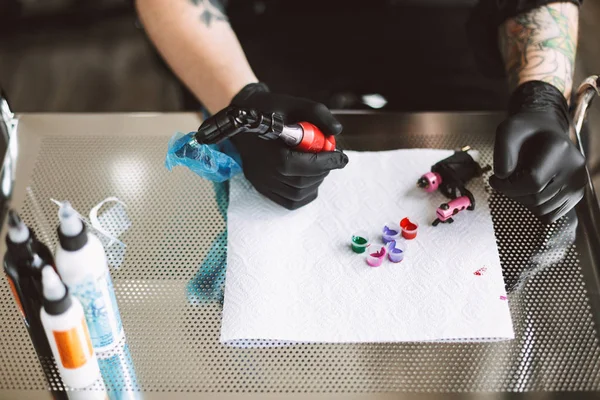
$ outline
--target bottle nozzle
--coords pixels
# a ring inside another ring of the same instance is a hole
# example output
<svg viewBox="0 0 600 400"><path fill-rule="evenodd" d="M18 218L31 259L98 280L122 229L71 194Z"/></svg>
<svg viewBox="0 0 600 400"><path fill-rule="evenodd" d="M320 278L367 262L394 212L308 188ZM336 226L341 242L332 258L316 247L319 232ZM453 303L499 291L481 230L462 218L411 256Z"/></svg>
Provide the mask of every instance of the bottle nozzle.
<svg viewBox="0 0 600 400"><path fill-rule="evenodd" d="M43 260L41 259L39 255L34 253L33 256L32 266L36 267L37 268L42 267Z"/></svg>
<svg viewBox="0 0 600 400"><path fill-rule="evenodd" d="M68 218L75 214L75 212L71 205L69 201L64 201L61 205L59 209L59 218L63 219L64 218Z"/></svg>
<svg viewBox="0 0 600 400"><path fill-rule="evenodd" d="M83 223L69 202L65 200L60 207L58 214L60 222L60 230L63 235L71 237L77 236L83 229Z"/></svg>
<svg viewBox="0 0 600 400"><path fill-rule="evenodd" d="M14 210L10 209L8 213L8 225L11 227L15 227L19 226L22 222L22 221L19 215Z"/></svg>
<svg viewBox="0 0 600 400"><path fill-rule="evenodd" d="M15 211L11 209L8 214L8 234L9 240L15 243L23 243L30 239L30 233L28 228Z"/></svg>
<svg viewBox="0 0 600 400"><path fill-rule="evenodd" d="M52 267L47 265L42 270L42 276L43 294L44 298L50 301L56 301L60 300L64 298L66 294L66 287Z"/></svg>

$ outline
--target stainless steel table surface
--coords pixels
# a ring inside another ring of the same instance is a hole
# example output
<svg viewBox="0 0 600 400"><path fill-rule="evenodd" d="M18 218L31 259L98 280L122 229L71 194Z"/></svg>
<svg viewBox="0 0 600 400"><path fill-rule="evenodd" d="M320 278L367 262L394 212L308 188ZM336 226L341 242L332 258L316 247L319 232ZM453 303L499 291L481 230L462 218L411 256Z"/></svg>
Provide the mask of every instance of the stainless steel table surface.
<svg viewBox="0 0 600 400"><path fill-rule="evenodd" d="M134 370L134 376L103 376L109 398L320 399L559 398L577 395L577 399L597 397L600 390L600 348L597 325L600 301L598 274L599 239L597 229L598 207L589 191L574 215L546 228L520 206L491 191L490 204L516 336L513 341L490 343L298 344L282 347L248 349L223 346L218 342L225 264L227 187L203 180L181 167L169 173L163 165L168 139L176 131L194 131L201 122L197 114L25 114L19 116L17 177L13 205L49 246L56 246L57 208L49 199L70 200L83 214L105 197L116 196L126 203L131 226L120 238L127 244L123 265L112 272ZM483 163L492 163L493 132L502 115L485 113L426 113L408 114L338 113L346 129L339 142L345 149L374 150L401 148L456 148L467 144L481 151ZM48 389L55 389L57 398L64 398L61 384L50 364L38 360L4 279L0 284L0 399L51 398ZM71 397L95 399L92 391Z"/></svg>

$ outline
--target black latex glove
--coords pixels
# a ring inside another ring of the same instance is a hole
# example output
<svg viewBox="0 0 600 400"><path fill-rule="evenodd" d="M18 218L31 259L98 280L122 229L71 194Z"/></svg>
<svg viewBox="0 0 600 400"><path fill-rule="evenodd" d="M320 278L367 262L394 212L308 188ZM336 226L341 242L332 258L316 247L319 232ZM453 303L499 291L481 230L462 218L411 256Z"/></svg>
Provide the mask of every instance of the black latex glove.
<svg viewBox="0 0 600 400"><path fill-rule="evenodd" d="M569 131L570 121L567 103L562 93L553 85L539 81L531 81L521 85L511 97L509 105L509 117L497 128L494 155L494 174L490 179L490 186L524 205L545 223L552 223L570 210L582 199L587 177L585 169L585 158L569 139Z"/></svg>
<svg viewBox="0 0 600 400"><path fill-rule="evenodd" d="M280 140L263 140L254 135L238 134L231 139L241 154L244 174L259 192L275 202L291 210L302 207L317 198L318 188L328 174L330 170L343 168L348 163L348 157L341 151L314 153L308 153L293 151ZM342 131L342 126L333 116L327 107L322 104L306 99L271 93L265 84L254 83L246 86L234 97L231 104L239 107L254 108L263 112L274 112L282 114L286 124L307 121L317 126L324 134L337 135Z"/></svg>

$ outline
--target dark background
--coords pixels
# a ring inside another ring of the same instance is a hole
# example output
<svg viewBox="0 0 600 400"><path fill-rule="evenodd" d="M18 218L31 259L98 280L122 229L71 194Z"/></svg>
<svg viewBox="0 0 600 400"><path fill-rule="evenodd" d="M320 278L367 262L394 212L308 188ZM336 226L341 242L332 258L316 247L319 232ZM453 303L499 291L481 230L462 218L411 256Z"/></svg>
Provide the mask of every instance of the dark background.
<svg viewBox="0 0 600 400"><path fill-rule="evenodd" d="M132 0L0 0L0 83L7 93L15 112L87 112L178 111L183 109L183 98L181 88L174 77L161 61L137 21ZM587 0L581 10L579 45L575 81L577 85L585 76L600 72L600 1ZM597 103L591 112L591 127L600 129L600 108ZM600 141L592 137L592 155L600 154ZM598 163L591 159L592 170L596 172ZM260 0L254 0L255 6L260 6Z"/></svg>
<svg viewBox="0 0 600 400"><path fill-rule="evenodd" d="M137 22L132 0L0 0L0 82L8 94L13 108L19 112L93 112L116 111L175 111L183 108L181 91L175 79L159 58ZM581 11L580 36L576 82L580 82L583 77L600 70L600 2L590 0L584 3Z"/></svg>

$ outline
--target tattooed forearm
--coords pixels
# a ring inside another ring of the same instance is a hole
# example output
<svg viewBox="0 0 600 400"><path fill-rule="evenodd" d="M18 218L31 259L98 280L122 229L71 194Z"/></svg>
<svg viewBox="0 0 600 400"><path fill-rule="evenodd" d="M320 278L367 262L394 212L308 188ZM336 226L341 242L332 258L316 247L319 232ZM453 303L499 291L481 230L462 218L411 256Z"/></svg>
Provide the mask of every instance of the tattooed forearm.
<svg viewBox="0 0 600 400"><path fill-rule="evenodd" d="M568 99L571 91L577 40L578 18L578 8L572 3L555 3L543 6L508 20L500 27L499 36L501 50L505 63L509 84L512 90L525 81L539 80L551 83L564 93Z"/></svg>
<svg viewBox="0 0 600 400"><path fill-rule="evenodd" d="M226 21L228 20L224 10L223 4L218 0L189 0L196 6L199 8L200 12L199 16L201 21L208 27L215 21Z"/></svg>

